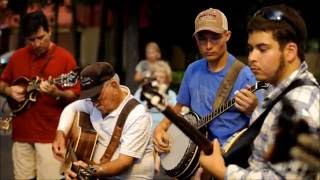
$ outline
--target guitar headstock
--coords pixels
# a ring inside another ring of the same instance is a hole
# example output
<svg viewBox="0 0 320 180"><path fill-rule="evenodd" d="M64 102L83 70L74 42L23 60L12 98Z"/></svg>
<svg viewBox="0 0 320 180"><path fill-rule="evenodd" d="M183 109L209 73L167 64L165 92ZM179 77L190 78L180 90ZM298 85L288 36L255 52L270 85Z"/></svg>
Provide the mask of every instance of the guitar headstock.
<svg viewBox="0 0 320 180"><path fill-rule="evenodd" d="M75 68L77 69L73 70L66 74L62 74L56 79L54 79L54 83L57 84L58 84L62 87L71 87L77 84L77 82L79 78L81 69L79 68Z"/></svg>
<svg viewBox="0 0 320 180"><path fill-rule="evenodd" d="M154 78L145 78L142 84L141 100L146 100L149 108L151 107L155 107L161 110L165 109L166 105L166 101L165 97L161 91L161 87L157 80Z"/></svg>

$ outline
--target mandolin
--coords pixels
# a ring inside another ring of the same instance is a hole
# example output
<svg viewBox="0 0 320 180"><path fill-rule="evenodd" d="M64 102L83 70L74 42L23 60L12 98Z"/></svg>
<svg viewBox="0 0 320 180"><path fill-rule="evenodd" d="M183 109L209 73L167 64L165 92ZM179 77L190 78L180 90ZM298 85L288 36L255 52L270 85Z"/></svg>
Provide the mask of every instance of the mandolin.
<svg viewBox="0 0 320 180"><path fill-rule="evenodd" d="M21 76L14 81L13 85L18 85L24 87L25 93L26 91L25 97L26 97L24 101L20 102L18 102L12 98L7 96L7 100L13 114L16 114L25 110L31 103L36 102L37 92L38 94L39 87L41 80L37 79L31 79L31 80L24 76ZM80 69L76 69L76 70L70 72L66 74L62 74L58 77L51 80L50 79L50 83L57 85L61 87L70 87L75 86L79 77L79 73Z"/></svg>

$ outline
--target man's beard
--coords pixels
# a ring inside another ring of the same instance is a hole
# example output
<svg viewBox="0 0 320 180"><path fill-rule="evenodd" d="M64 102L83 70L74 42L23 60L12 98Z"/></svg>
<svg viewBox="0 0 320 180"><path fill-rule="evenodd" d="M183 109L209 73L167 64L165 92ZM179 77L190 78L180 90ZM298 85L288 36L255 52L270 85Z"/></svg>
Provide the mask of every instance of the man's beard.
<svg viewBox="0 0 320 180"><path fill-rule="evenodd" d="M277 69L274 74L272 82L273 81L275 83L279 83L279 80L281 79L279 79L282 75L284 73L285 61L283 54L282 53L279 59L280 63L279 61L279 65Z"/></svg>

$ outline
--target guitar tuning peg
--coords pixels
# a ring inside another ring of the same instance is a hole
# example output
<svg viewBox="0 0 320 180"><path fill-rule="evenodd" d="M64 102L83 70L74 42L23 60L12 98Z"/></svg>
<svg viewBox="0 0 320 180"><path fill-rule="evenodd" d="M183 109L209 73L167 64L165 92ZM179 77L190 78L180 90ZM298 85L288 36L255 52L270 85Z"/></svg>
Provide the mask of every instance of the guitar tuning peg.
<svg viewBox="0 0 320 180"><path fill-rule="evenodd" d="M185 115L189 113L190 112L190 108L186 106L182 106L180 113L181 115Z"/></svg>

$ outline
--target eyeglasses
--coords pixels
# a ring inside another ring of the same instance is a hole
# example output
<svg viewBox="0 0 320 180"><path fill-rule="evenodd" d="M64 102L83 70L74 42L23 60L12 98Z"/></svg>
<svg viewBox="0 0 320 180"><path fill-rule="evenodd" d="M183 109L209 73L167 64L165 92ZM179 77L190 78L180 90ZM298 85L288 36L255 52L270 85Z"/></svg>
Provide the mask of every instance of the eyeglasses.
<svg viewBox="0 0 320 180"><path fill-rule="evenodd" d="M253 17L261 16L266 19L269 20L278 22L283 21L290 25L296 32L297 30L296 26L285 14L285 13L280 10L274 9L263 9L265 10L260 10L255 13Z"/></svg>
<svg viewBox="0 0 320 180"><path fill-rule="evenodd" d="M208 37L200 35L197 37L197 39L199 43L199 44L204 45L205 45L209 42L212 44L216 44L223 36L223 34L215 34L215 35Z"/></svg>

